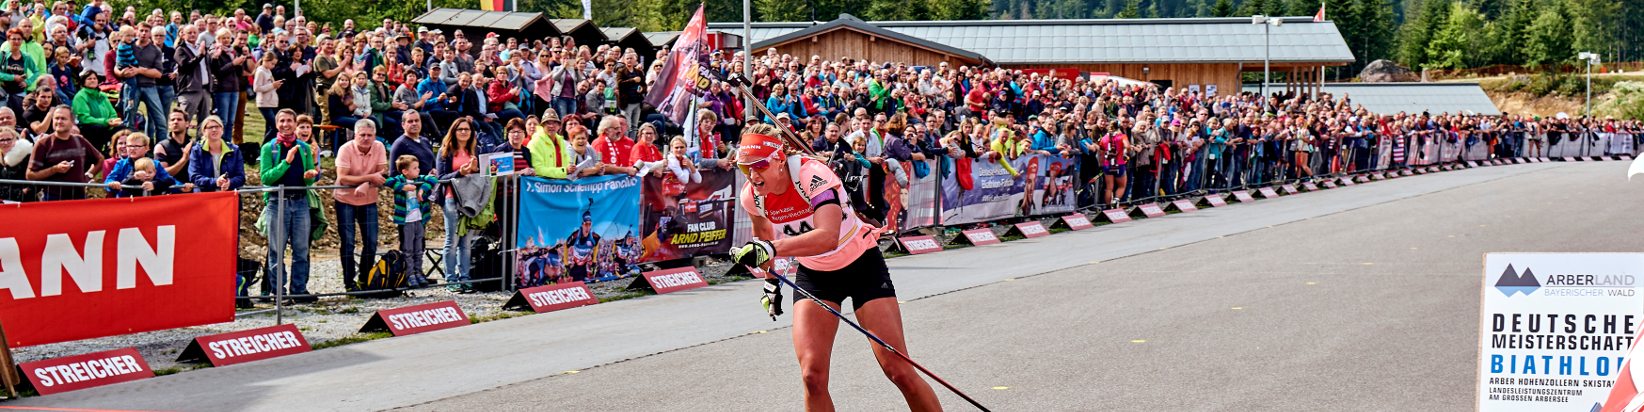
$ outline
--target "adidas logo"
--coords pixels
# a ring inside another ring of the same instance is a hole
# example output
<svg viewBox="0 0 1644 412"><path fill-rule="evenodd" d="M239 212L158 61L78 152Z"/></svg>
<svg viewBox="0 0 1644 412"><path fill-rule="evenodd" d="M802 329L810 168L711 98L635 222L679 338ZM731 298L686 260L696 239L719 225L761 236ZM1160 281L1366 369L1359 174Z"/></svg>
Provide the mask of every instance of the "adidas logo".
<svg viewBox="0 0 1644 412"><path fill-rule="evenodd" d="M892 288L889 282L884 282L886 283L883 283L881 288L884 289L890 289Z"/></svg>
<svg viewBox="0 0 1644 412"><path fill-rule="evenodd" d="M810 187L809 192L814 193L824 187L828 183L825 179L819 176L813 176L810 182Z"/></svg>

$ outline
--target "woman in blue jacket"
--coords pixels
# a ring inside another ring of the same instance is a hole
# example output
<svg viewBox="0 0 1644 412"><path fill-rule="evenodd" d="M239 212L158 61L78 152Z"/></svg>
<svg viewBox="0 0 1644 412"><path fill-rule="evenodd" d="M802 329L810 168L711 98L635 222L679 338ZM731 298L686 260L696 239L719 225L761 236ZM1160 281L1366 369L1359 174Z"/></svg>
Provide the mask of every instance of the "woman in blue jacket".
<svg viewBox="0 0 1644 412"><path fill-rule="evenodd" d="M202 138L190 152L187 180L194 184L197 192L212 192L238 189L244 185L246 180L243 157L234 145L224 141L225 123L217 116L209 116L200 122Z"/></svg>
<svg viewBox="0 0 1644 412"><path fill-rule="evenodd" d="M802 119L808 116L804 108L800 103L797 97L788 92L786 85L781 83L776 83L773 87L771 95L767 100L766 107L772 115L779 115L783 113L788 113L793 119ZM774 123L774 119L767 117L764 121Z"/></svg>

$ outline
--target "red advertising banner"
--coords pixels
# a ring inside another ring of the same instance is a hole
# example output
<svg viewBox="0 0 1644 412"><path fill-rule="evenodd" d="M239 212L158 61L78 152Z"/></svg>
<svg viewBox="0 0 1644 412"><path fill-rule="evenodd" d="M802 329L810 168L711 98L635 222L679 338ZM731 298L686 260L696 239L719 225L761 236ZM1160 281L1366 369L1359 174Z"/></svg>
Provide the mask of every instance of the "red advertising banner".
<svg viewBox="0 0 1644 412"><path fill-rule="evenodd" d="M908 236L898 238L898 240L905 250L912 254L921 254L935 252L943 250L940 244L938 244L932 236Z"/></svg>
<svg viewBox="0 0 1644 412"><path fill-rule="evenodd" d="M1238 201L1242 203L1248 202L1252 202L1255 200L1247 191L1241 190L1239 191L1234 191L1233 194Z"/></svg>
<svg viewBox="0 0 1644 412"><path fill-rule="evenodd" d="M186 347L177 360L179 362L189 362L204 359L217 367L311 351L309 343L294 324L283 324L263 328L198 337Z"/></svg>
<svg viewBox="0 0 1644 412"><path fill-rule="evenodd" d="M703 287L708 285L699 274L694 267L683 267L679 268L646 272L642 274L644 278L658 294L663 294L678 291Z"/></svg>
<svg viewBox="0 0 1644 412"><path fill-rule="evenodd" d="M1131 218L1121 209L1108 209L1102 211L1103 215L1112 223L1121 223L1131 221Z"/></svg>
<svg viewBox="0 0 1644 412"><path fill-rule="evenodd" d="M980 228L961 232L968 242L976 246L980 246L999 243L1001 242L989 228Z"/></svg>
<svg viewBox="0 0 1644 412"><path fill-rule="evenodd" d="M1197 207L1193 203L1193 202L1187 199L1179 199L1172 202L1172 203L1179 211L1183 212L1187 212L1196 211Z"/></svg>
<svg viewBox="0 0 1644 412"><path fill-rule="evenodd" d="M402 336L469 325L471 321L453 300L444 301L377 311L359 331L366 332L388 330L395 336Z"/></svg>
<svg viewBox="0 0 1644 412"><path fill-rule="evenodd" d="M1066 215L1061 218L1064 223L1072 230L1080 230L1094 227L1094 226L1083 213L1076 213L1074 214Z"/></svg>
<svg viewBox="0 0 1644 412"><path fill-rule="evenodd" d="M1014 225L1015 229L1021 233L1025 238L1033 238L1047 236L1051 233L1038 221L1031 221L1029 222L1018 223Z"/></svg>
<svg viewBox="0 0 1644 412"><path fill-rule="evenodd" d="M1153 218L1165 216L1166 214L1162 208L1155 203L1147 203L1138 207L1146 217Z"/></svg>
<svg viewBox="0 0 1644 412"><path fill-rule="evenodd" d="M20 364L19 367L41 395L48 395L152 377L155 375L140 353L134 347L65 357Z"/></svg>
<svg viewBox="0 0 1644 412"><path fill-rule="evenodd" d="M1227 204L1220 194L1209 194L1204 197L1204 199L1207 203L1213 207L1219 207L1226 206Z"/></svg>
<svg viewBox="0 0 1644 412"><path fill-rule="evenodd" d="M539 313L554 311L599 303L598 299L592 296L591 290L582 282L569 282L528 288L517 291L513 297L502 306L506 308L515 308L530 307L534 312Z"/></svg>
<svg viewBox="0 0 1644 412"><path fill-rule="evenodd" d="M10 346L19 347L232 321L234 317L233 293L239 206L235 193L210 193L168 196L11 204L0 208L0 260L0 315Z"/></svg>
<svg viewBox="0 0 1644 412"><path fill-rule="evenodd" d="M1268 199L1276 198L1280 196L1272 187L1263 187L1258 190L1259 194Z"/></svg>

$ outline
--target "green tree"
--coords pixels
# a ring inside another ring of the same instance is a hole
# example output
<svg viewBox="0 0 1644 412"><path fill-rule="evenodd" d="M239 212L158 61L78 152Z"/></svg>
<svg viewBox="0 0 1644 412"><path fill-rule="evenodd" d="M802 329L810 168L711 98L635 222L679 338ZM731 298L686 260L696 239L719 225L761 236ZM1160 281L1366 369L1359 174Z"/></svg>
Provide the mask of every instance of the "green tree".
<svg viewBox="0 0 1644 412"><path fill-rule="evenodd" d="M806 21L809 13L804 0L752 0L751 7L753 11L755 20L773 22Z"/></svg>
<svg viewBox="0 0 1644 412"><path fill-rule="evenodd" d="M1461 69L1473 67L1476 61L1478 47L1482 46L1487 31L1483 15L1463 2L1450 3L1450 12L1443 24L1434 35L1427 48L1428 59L1422 67L1432 69Z"/></svg>
<svg viewBox="0 0 1644 412"><path fill-rule="evenodd" d="M1137 0L1125 0L1125 5L1123 10L1114 16L1116 18L1125 19L1141 17L1138 2Z"/></svg>
<svg viewBox="0 0 1644 412"><path fill-rule="evenodd" d="M1578 50L1606 54L1610 54L1615 44L1621 12L1621 3L1613 0L1568 0L1567 4L1570 9L1571 25L1573 29L1572 47Z"/></svg>
<svg viewBox="0 0 1644 412"><path fill-rule="evenodd" d="M934 3L933 10L937 18L944 20L981 20L987 18L991 5L988 0L947 0Z"/></svg>
<svg viewBox="0 0 1644 412"><path fill-rule="evenodd" d="M1408 17L1400 29L1398 56L1398 61L1409 67L1423 67L1428 63L1428 57L1427 46L1449 15L1449 0L1424 0L1416 5L1417 9L1414 14Z"/></svg>
<svg viewBox="0 0 1644 412"><path fill-rule="evenodd" d="M1515 0L1502 17L1494 21L1491 40L1485 50L1490 57L1490 63L1497 64L1520 64L1526 61L1524 50L1528 36L1528 29L1538 13L1533 0Z"/></svg>
<svg viewBox="0 0 1644 412"><path fill-rule="evenodd" d="M1230 17L1234 15L1234 7L1229 0L1216 0L1213 7L1209 10L1212 17Z"/></svg>
<svg viewBox="0 0 1644 412"><path fill-rule="evenodd" d="M868 10L865 17L871 20L930 20L933 14L929 0L874 0Z"/></svg>
<svg viewBox="0 0 1644 412"><path fill-rule="evenodd" d="M1525 49L1526 65L1536 65L1567 62L1574 58L1575 54L1571 47L1574 41L1563 3L1554 1L1534 19L1528 30L1529 34Z"/></svg>

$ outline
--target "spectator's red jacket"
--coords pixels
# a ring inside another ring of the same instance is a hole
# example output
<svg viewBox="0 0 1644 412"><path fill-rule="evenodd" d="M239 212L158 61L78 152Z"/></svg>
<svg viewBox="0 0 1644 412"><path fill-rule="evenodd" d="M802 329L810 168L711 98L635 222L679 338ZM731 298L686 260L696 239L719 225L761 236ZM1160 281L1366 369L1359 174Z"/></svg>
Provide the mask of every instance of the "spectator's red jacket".
<svg viewBox="0 0 1644 412"><path fill-rule="evenodd" d="M486 94L489 102L488 111L494 113L503 110L503 103L518 103L519 97L512 87L505 82L498 80L494 80L488 84Z"/></svg>

